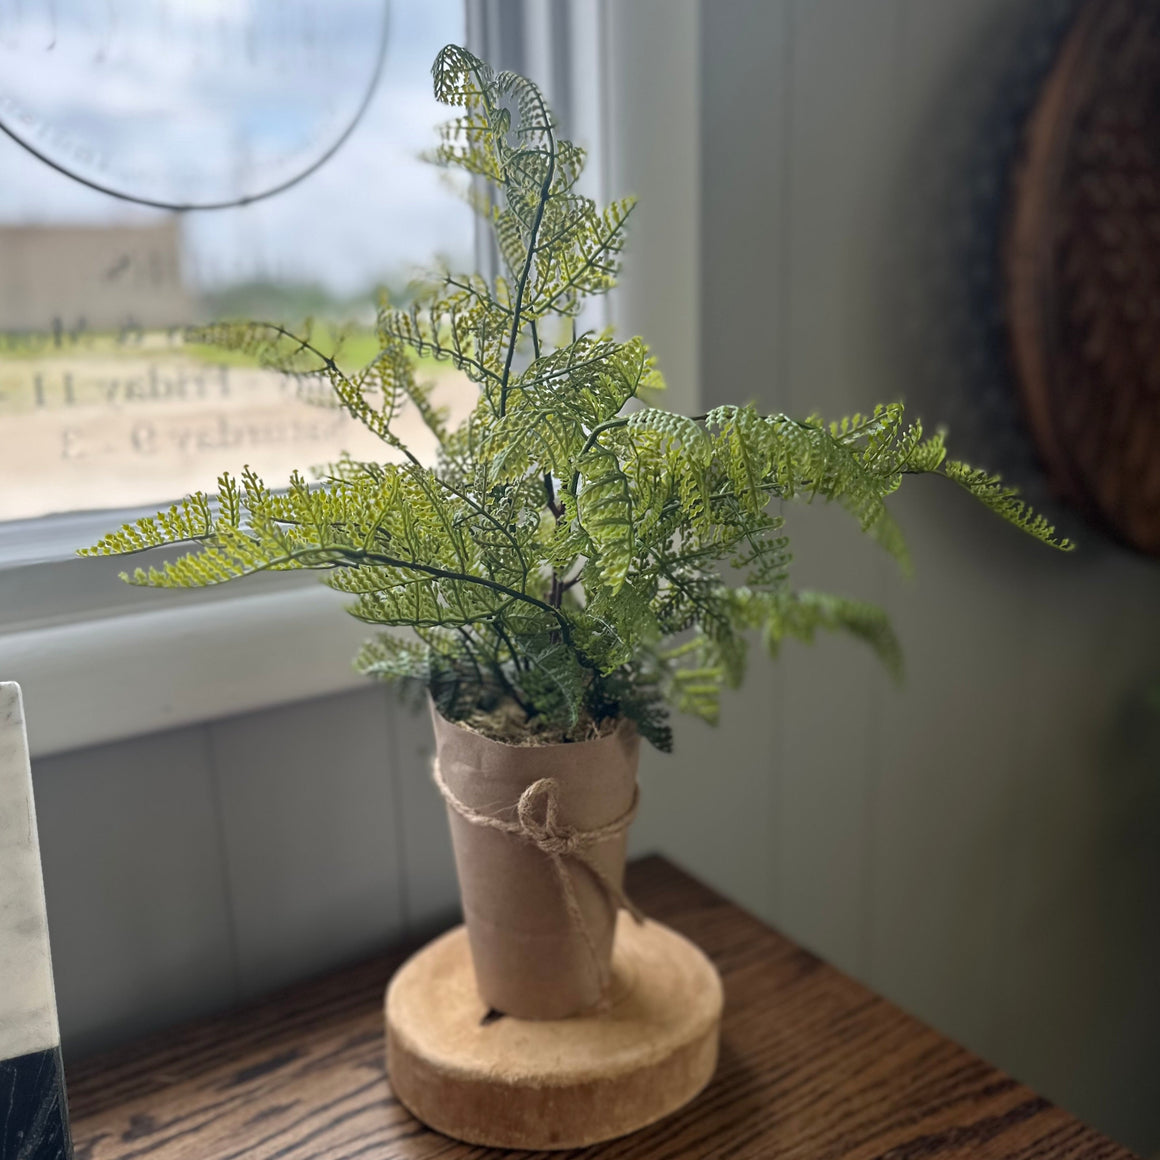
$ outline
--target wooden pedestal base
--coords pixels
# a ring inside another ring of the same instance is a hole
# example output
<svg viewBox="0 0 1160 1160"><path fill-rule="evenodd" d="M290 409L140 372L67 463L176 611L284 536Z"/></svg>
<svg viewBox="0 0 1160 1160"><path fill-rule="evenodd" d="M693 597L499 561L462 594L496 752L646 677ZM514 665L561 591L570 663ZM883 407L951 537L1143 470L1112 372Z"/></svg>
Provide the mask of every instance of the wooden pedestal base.
<svg viewBox="0 0 1160 1160"><path fill-rule="evenodd" d="M618 1137L654 1122L684 1105L705 1087L716 1065L723 992L717 971L699 949L667 927L650 921L640 927L622 912L617 929L609 1010L556 1021L531 1021L489 1016L476 992L466 929L458 927L418 952L393 977L386 996L388 1074L394 1094L418 1119L444 1134L473 1144L522 1149L555 1149L579 1147Z"/></svg>

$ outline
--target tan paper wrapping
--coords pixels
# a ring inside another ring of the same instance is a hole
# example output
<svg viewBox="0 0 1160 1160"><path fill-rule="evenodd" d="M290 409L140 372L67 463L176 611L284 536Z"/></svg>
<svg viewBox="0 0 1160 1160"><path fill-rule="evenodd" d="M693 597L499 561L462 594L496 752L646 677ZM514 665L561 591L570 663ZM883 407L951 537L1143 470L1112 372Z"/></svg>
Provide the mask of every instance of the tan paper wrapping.
<svg viewBox="0 0 1160 1160"><path fill-rule="evenodd" d="M584 865L570 858L563 858L597 960L595 964L583 933L569 917L559 879L548 856L525 839L471 822L449 807L448 814L466 923L478 989L485 1004L499 1012L525 1019L561 1019L592 1007L602 999L602 983L609 970L616 914L606 892ZM640 740L634 726L626 721L612 734L591 742L524 747L505 745L453 724L432 708L437 757L444 784L457 800L474 811L513 822L522 792L539 779L550 777L558 783L559 821L578 830L594 830L622 817L634 804ZM622 886L628 834L622 832L587 849L584 854L618 887Z"/></svg>

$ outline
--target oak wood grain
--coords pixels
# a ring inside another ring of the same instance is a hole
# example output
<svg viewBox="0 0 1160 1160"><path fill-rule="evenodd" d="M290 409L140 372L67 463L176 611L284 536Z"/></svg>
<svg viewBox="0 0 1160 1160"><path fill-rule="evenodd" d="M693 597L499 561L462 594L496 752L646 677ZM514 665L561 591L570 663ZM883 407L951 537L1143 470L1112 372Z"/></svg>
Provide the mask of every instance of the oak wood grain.
<svg viewBox="0 0 1160 1160"><path fill-rule="evenodd" d="M713 1157L811 1156L935 1160L942 1157L1127 1158L1127 1151L816 958L668 863L654 856L631 865L628 888L646 911L696 941L716 963L725 981L726 1005L719 1073L704 1094L676 1116L638 1134L571 1155L648 1160ZM85 1062L69 1072L77 1160L475 1160L509 1154L455 1143L424 1129L391 1096L385 1073L381 1001L386 979L413 946L276 996L235 1015L208 1020Z"/></svg>

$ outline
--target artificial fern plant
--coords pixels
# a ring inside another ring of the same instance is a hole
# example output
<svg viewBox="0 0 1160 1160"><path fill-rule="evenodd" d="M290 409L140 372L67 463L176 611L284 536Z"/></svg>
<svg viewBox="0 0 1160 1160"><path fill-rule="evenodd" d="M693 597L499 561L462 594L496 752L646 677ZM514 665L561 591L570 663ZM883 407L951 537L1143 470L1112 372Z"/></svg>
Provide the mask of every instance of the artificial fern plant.
<svg viewBox="0 0 1160 1160"><path fill-rule="evenodd" d="M585 151L560 137L540 90L524 76L493 70L461 47L447 46L433 65L435 96L463 112L443 127L431 160L473 178L473 203L493 234L503 272L493 278L442 271L405 311L383 304L377 322L379 354L358 373L346 373L321 342L271 323L216 324L190 336L260 357L267 365L329 384L338 402L393 450L395 462L338 461L313 486L297 473L284 493L271 491L251 470L219 478L216 496L200 493L104 538L81 554L110 556L189 542L194 548L171 562L124 576L129 582L154 587L198 587L270 570L321 569L329 586L352 596L351 614L388 630L366 643L356 662L366 674L426 687L443 715L492 732L570 741L626 716L661 750L671 747L670 706L714 721L722 688L740 682L753 629L772 652L786 636L810 639L818 628L845 630L867 641L892 669L899 663L897 642L883 613L868 604L791 586L783 501L823 499L842 505L866 533L904 564L906 545L884 502L908 474L941 474L1036 539L1068 548L999 478L947 458L943 434L926 435L897 402L832 423L726 405L692 418L654 405L663 382L644 340L578 330L576 319L585 300L614 286L632 198L601 208L577 190ZM479 400L467 420L452 430L415 373L414 354L450 361L478 386ZM435 464L420 463L391 426L404 405L414 406L439 443Z"/></svg>

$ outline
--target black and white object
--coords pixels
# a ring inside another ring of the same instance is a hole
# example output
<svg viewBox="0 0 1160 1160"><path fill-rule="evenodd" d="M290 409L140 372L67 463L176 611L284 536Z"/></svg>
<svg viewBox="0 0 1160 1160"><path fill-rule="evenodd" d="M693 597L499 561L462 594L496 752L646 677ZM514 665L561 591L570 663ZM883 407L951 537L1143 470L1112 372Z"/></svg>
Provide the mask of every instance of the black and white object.
<svg viewBox="0 0 1160 1160"><path fill-rule="evenodd" d="M20 686L0 681L0 1159L5 1160L67 1160L72 1156L36 821Z"/></svg>

